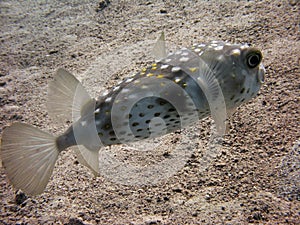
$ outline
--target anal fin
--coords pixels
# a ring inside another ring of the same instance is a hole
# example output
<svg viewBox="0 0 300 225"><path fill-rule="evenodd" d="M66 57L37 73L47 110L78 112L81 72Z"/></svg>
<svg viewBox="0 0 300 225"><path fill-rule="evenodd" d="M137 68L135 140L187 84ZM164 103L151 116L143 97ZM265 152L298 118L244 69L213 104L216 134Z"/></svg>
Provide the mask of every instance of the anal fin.
<svg viewBox="0 0 300 225"><path fill-rule="evenodd" d="M82 145L75 147L75 152L78 158L78 161L83 165L87 167L92 171L95 176L98 176L99 174L99 151L92 151L86 148Z"/></svg>

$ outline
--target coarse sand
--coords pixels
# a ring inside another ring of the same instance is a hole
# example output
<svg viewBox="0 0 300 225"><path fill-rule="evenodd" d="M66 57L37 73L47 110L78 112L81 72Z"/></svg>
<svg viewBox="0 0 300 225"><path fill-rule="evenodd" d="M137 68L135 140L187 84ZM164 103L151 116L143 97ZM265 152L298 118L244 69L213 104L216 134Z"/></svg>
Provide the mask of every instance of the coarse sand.
<svg viewBox="0 0 300 225"><path fill-rule="evenodd" d="M58 135L69 126L49 118L46 108L47 84L52 80L56 70L62 67L72 72L83 84L92 96L97 96L144 66L151 63L150 47L164 30L169 46L187 47L193 44L216 40L251 44L262 50L264 57L263 62L266 69L266 80L258 96L250 102L239 107L230 120L230 128L224 139L221 150L204 169L201 162L206 150L212 119L205 119L189 128L161 139L156 151L130 151L129 147L119 146L103 149L121 162L146 166L169 157L183 137L188 137L193 151L182 168L167 179L151 185L130 185L117 182L104 175L96 177L86 168L80 164L71 148L61 154L45 192L38 196L28 196L11 186L1 166L0 171L0 191L1 199L0 224L281 224L300 224L300 143L299 120L300 98L299 59L300 46L299 41L300 2L296 0L234 1L166 0L162 1L144 0L107 0L33 1L1 0L0 5L1 30L0 37L0 133L13 122L24 122Z"/></svg>

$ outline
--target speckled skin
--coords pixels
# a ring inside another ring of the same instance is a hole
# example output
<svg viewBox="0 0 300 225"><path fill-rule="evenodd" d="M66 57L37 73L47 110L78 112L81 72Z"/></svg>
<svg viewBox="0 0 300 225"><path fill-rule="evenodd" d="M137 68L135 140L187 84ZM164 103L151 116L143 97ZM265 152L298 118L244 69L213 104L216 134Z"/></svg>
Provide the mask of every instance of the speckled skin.
<svg viewBox="0 0 300 225"><path fill-rule="evenodd" d="M264 69L261 63L262 56L259 50L252 48L247 45L238 45L215 41L207 44L203 44L195 45L190 49L183 48L147 68L144 68L134 76L126 79L118 85L114 87L107 95L101 97L93 104L91 104L89 112L85 115L68 130L65 134L58 138L58 144L62 149L72 145L82 144L89 149L97 149L99 146L87 137L85 143L77 143L73 130L78 128L84 132L86 125L95 123L97 132L103 146L107 146L127 142L158 136L175 131L182 127L182 121L186 121L186 125L195 121L193 115L197 114L197 119L202 119L210 114L209 105L204 93L198 84L197 79L203 71L199 62L203 62L208 66L213 77L216 78L222 90L227 110L233 110L242 103L248 101L257 94L264 79ZM169 101L164 99L167 96L173 96L174 101L180 101L181 112L186 112L185 115L180 115L177 108ZM139 99L139 95L143 94L151 90L158 90L161 97L146 94L143 98ZM135 103L128 111L128 98L132 95L136 98ZM152 79L153 82L141 82L142 78ZM121 121L116 127L113 123L113 119ZM168 86L168 81L179 87L177 88ZM112 113L114 106L117 113ZM130 127L130 131L125 128Z"/></svg>

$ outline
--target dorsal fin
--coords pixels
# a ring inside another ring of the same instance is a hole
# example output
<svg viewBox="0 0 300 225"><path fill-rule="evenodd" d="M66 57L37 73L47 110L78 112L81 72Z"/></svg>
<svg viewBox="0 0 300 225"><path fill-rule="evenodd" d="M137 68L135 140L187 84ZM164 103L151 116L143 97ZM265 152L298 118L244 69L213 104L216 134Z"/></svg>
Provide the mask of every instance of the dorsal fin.
<svg viewBox="0 0 300 225"><path fill-rule="evenodd" d="M165 36L163 31L161 34L161 35L155 44L153 48L152 53L156 61L159 61L167 56L167 53L165 41Z"/></svg>
<svg viewBox="0 0 300 225"><path fill-rule="evenodd" d="M53 81L49 84L48 91L47 108L50 116L56 120L60 120L60 122L71 121L75 122L80 118L82 109L90 102L94 101L87 92L78 80L69 72L64 69L59 68L56 75Z"/></svg>

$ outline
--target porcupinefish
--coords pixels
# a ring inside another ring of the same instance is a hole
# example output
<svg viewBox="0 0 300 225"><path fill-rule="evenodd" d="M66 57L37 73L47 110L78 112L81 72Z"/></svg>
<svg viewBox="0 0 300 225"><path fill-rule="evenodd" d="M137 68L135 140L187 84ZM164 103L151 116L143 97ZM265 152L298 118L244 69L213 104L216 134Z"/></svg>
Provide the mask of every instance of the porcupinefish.
<svg viewBox="0 0 300 225"><path fill-rule="evenodd" d="M216 84L220 86L224 106L228 111L232 111L241 104L248 101L257 94L264 80L265 69L262 64L262 55L259 50L246 44L234 44L218 41L213 41L206 44L194 44L191 49L183 48L167 55L163 44L158 43L154 49L157 55L157 60L151 66L144 68L134 76L128 77L112 88L109 93L96 99L91 98L77 79L70 73L63 69L58 69L56 76L49 86L48 97L48 107L49 113L59 116L68 113L72 113L73 123L64 133L57 137L24 123L15 123L5 129L2 136L1 151L2 162L8 178L15 188L22 189L25 193L33 195L42 193L49 180L59 153L71 146L80 146L79 150L76 150L80 162L89 167L95 173L99 173L98 156L101 147L141 140L148 138L154 138L177 130L209 115L211 110L210 101L218 98L220 94L214 90ZM217 113L219 108L214 106Z"/></svg>

